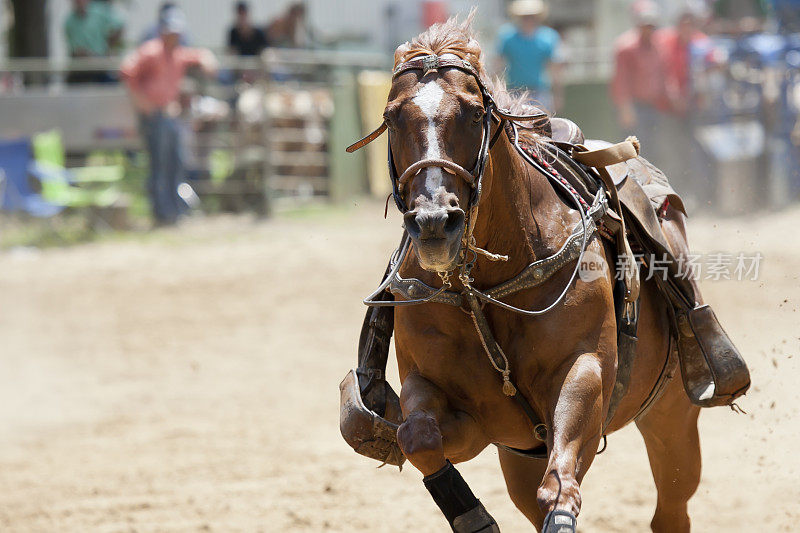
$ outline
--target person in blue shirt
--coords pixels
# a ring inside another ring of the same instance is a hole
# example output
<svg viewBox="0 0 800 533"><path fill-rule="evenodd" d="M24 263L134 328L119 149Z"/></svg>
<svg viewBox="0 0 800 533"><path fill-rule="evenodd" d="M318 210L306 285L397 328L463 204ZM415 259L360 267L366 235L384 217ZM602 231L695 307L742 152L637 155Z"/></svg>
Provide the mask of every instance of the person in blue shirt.
<svg viewBox="0 0 800 533"><path fill-rule="evenodd" d="M515 0L508 10L514 22L500 29L498 51L506 71L506 77L509 88L529 91L533 101L552 113L563 106L563 87L561 81L561 69L563 61L560 36L557 31L543 24L547 14L547 5L541 0Z"/></svg>

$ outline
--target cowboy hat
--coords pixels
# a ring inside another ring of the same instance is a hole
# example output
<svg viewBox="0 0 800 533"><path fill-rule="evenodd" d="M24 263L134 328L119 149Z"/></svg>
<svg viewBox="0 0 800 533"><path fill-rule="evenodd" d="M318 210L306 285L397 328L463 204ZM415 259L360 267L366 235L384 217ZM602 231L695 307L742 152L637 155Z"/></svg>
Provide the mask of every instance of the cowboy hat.
<svg viewBox="0 0 800 533"><path fill-rule="evenodd" d="M510 15L515 17L530 16L540 16L545 17L548 12L548 5L542 0L516 0L509 6L509 11Z"/></svg>

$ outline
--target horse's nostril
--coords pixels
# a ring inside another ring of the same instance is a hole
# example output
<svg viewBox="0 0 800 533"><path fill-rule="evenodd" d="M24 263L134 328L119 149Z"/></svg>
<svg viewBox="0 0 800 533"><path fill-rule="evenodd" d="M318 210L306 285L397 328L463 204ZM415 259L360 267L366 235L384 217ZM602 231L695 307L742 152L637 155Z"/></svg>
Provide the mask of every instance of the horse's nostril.
<svg viewBox="0 0 800 533"><path fill-rule="evenodd" d="M421 233L421 229L417 220L417 213L414 211L407 211L404 216L404 221L405 227L409 234L414 237L418 237Z"/></svg>
<svg viewBox="0 0 800 533"><path fill-rule="evenodd" d="M452 209L439 208L431 210L409 211L404 215L405 227L411 237L424 240L433 239L444 239L461 230L465 219L464 211L458 208Z"/></svg>
<svg viewBox="0 0 800 533"><path fill-rule="evenodd" d="M465 219L465 215L463 210L459 209L448 210L446 225L445 223L445 232L449 234L459 231Z"/></svg>

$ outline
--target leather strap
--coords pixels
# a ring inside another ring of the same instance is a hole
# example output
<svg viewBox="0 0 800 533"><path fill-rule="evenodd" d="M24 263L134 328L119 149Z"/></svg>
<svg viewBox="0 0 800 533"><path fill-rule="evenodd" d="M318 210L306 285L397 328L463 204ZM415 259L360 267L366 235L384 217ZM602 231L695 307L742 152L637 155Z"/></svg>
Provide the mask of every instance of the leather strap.
<svg viewBox="0 0 800 533"><path fill-rule="evenodd" d="M638 340L637 334L640 302L638 299L632 307L624 306L619 306L617 313L617 367L614 385L610 399L608 410L603 426L603 435L613 418L621 401L628 391ZM615 301L619 301L619 297L615 295ZM628 309L632 312L627 313Z"/></svg>
<svg viewBox="0 0 800 533"><path fill-rule="evenodd" d="M373 141L383 133L388 127L385 120L381 125L372 132L355 143L354 143L346 148L346 152L352 153L358 150Z"/></svg>
<svg viewBox="0 0 800 533"><path fill-rule="evenodd" d="M579 257L580 253L580 244L584 237L583 226L579 223L574 229L570 236L554 255L538 260L530 264L515 277L485 291L485 295L494 299L500 299L520 291L536 287L544 283L563 267ZM443 303L455 306L462 306L463 298L459 292L436 289L416 278L403 278L395 271L390 276L386 284L389 291L406 299L392 302L393 305L409 300L417 302L421 299L436 303ZM593 220L600 219L605 213L605 203L599 202L596 210L592 209L589 213ZM590 235L596 230L593 222L585 228ZM396 262L391 262L390 267L398 266ZM368 305L374 305L379 302L373 302Z"/></svg>
<svg viewBox="0 0 800 533"><path fill-rule="evenodd" d="M603 149L589 151L585 146L576 145L573 154L573 158L580 163L595 167L610 197L612 209L619 215L619 227L616 237L617 258L625 257L624 263L621 268L626 286L625 302L632 305L638 300L640 288L639 270L627 238L626 226L620 201L616 186L606 167L629 160L638 156L640 146L638 140L634 137L629 137L627 140Z"/></svg>
<svg viewBox="0 0 800 533"><path fill-rule="evenodd" d="M527 115L519 115L508 112L501 109L496 109L495 113L502 118L507 120L521 122L535 121L538 122L545 122L549 120L549 116L547 113L543 112Z"/></svg>
<svg viewBox="0 0 800 533"><path fill-rule="evenodd" d="M499 122L498 126L495 133L492 137L489 144L489 149L491 150L499 139L505 129L506 119L502 118Z"/></svg>
<svg viewBox="0 0 800 533"><path fill-rule="evenodd" d="M549 121L549 114L542 112L526 115L513 114L498 108L494 103L490 92L483 82L479 73L469 61L457 57L449 58L442 58L436 55L428 55L407 61L397 66L393 72L392 79L410 70L423 70L423 77L432 71L437 71L441 68L457 68L473 76L478 84L484 97L493 103L491 112L502 119L522 122L531 121L541 123ZM384 122L368 135L346 148L347 153L355 152L370 143L386 131L388 125ZM492 141L497 141L495 136Z"/></svg>
<svg viewBox="0 0 800 533"><path fill-rule="evenodd" d="M636 158L640 152L640 143L636 137L629 137L624 141L603 149L593 150L574 151L573 158L578 162L598 169L610 166Z"/></svg>
<svg viewBox="0 0 800 533"><path fill-rule="evenodd" d="M457 57L451 58L444 58L434 55L428 55L407 61L397 66L393 72L393 79L401 74L410 70L422 70L424 75L431 71L435 71L441 68L456 68L467 71L478 78L478 74L476 70L469 61Z"/></svg>
<svg viewBox="0 0 800 533"><path fill-rule="evenodd" d="M546 440L546 433L542 436L537 430L543 423L529 402L509 377L508 362L492 333L491 328L481 308L481 304L476 295L471 291L464 291L463 296L467 303L482 344L491 358L494 367L504 373L504 393L513 398L522 409L534 427L533 436L542 441ZM514 392L509 395L508 383Z"/></svg>

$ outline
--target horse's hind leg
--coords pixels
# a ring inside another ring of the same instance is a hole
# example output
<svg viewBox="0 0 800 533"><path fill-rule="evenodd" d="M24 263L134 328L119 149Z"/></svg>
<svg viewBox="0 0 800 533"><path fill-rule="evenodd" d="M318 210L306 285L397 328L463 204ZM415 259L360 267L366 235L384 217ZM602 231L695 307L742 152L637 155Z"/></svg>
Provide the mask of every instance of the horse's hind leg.
<svg viewBox="0 0 800 533"><path fill-rule="evenodd" d="M681 381L676 375L668 385L663 395L642 418L637 421L637 426L644 439L658 495L656 511L650 526L654 532L684 533L690 531L690 521L687 508L688 501L697 489L700 480L701 468L701 458L697 422L700 408L691 404L683 389Z"/></svg>
<svg viewBox="0 0 800 533"><path fill-rule="evenodd" d="M536 492L532 487L537 487L542 480L547 468L548 460L524 457L498 447L499 458L509 495L516 506L536 528L539 532L545 516L544 512L539 505Z"/></svg>

